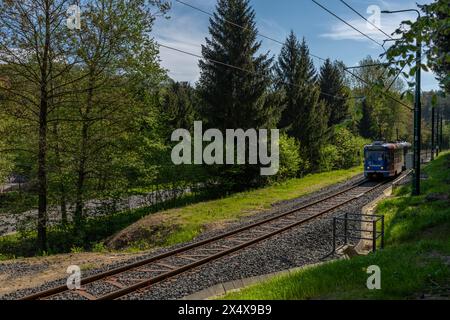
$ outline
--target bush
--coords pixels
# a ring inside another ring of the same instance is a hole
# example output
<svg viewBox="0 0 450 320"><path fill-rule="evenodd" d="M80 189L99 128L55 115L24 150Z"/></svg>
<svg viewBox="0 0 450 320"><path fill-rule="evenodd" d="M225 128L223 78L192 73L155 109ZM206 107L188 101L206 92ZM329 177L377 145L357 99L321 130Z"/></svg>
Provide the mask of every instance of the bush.
<svg viewBox="0 0 450 320"><path fill-rule="evenodd" d="M358 136L353 135L347 128L337 128L334 132L333 137L328 145L324 146L320 151L320 171L330 171L336 169L347 169L361 164L363 157L363 146L369 142Z"/></svg>
<svg viewBox="0 0 450 320"><path fill-rule="evenodd" d="M339 162L339 152L336 146L329 144L321 148L320 152L319 153L320 156L319 169L321 172L326 172L331 171L337 167L337 163Z"/></svg>
<svg viewBox="0 0 450 320"><path fill-rule="evenodd" d="M274 180L279 181L297 177L303 174L309 170L309 165L308 161L301 156L300 151L300 144L294 137L289 137L285 134L281 134L279 143L280 151L280 166L279 170L277 174L274 178Z"/></svg>

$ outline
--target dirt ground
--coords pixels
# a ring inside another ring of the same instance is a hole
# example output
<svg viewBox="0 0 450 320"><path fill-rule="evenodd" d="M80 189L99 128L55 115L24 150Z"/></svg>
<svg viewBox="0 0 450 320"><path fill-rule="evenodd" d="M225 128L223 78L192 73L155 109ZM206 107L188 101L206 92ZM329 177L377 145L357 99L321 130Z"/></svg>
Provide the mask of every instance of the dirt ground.
<svg viewBox="0 0 450 320"><path fill-rule="evenodd" d="M82 272L125 260L138 256L138 254L128 254L122 253L118 254L108 253L75 253L73 254L64 254L46 257L26 258L0 262L0 296L12 292L22 289L39 286L44 283L69 276L66 272L67 268L72 265L78 265Z"/></svg>

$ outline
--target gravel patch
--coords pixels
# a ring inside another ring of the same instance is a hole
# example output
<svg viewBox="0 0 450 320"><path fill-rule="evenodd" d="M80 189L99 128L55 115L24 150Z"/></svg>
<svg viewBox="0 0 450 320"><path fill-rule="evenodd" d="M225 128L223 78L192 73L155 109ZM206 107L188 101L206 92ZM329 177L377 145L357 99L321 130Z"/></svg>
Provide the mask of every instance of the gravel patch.
<svg viewBox="0 0 450 320"><path fill-rule="evenodd" d="M331 217L345 213L357 213L361 212L362 207L379 196L385 188L380 188L323 217L300 227L294 228L280 235L273 237L234 254L209 263L186 273L177 276L155 285L148 289L129 295L122 299L178 299L219 283L270 273L318 262L332 251L332 230ZM360 180L363 175L359 175L343 183L331 186L318 192L295 199L274 204L271 209L256 215L243 219L239 222L228 225L225 229L206 232L199 236L194 242L236 229L311 202L349 186ZM108 270L157 255L185 245L187 243L146 253L135 258L106 266L105 268L83 272L83 278ZM14 299L66 283L66 278L44 284L40 287L22 290L0 297L0 299ZM66 298L73 298L73 294L68 294Z"/></svg>

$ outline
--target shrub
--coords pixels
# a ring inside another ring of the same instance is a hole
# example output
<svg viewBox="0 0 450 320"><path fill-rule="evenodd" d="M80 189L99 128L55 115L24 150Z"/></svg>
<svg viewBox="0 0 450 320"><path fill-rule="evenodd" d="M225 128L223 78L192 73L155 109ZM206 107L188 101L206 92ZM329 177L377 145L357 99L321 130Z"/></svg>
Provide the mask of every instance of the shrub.
<svg viewBox="0 0 450 320"><path fill-rule="evenodd" d="M320 153L320 171L330 171L336 169L347 169L361 164L363 157L363 146L368 143L368 141L351 133L348 129L341 127L334 130L333 136L329 144L321 148Z"/></svg>
<svg viewBox="0 0 450 320"><path fill-rule="evenodd" d="M327 172L332 170L336 168L339 161L339 152L337 147L333 145L329 144L327 145L326 145L321 148L319 153L320 157L319 166L319 170L323 172Z"/></svg>
<svg viewBox="0 0 450 320"><path fill-rule="evenodd" d="M289 137L285 134L281 134L279 143L280 151L280 165L279 170L277 174L274 178L274 180L279 181L285 180L290 178L294 178L305 173L309 169L309 165L308 161L301 156L300 151L300 144L294 137Z"/></svg>

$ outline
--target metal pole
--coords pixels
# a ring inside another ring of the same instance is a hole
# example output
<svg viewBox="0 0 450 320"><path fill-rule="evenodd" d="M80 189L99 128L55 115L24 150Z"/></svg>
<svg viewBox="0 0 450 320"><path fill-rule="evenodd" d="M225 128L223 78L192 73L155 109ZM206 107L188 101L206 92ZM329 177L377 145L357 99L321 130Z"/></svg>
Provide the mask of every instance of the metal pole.
<svg viewBox="0 0 450 320"><path fill-rule="evenodd" d="M415 196L420 195L420 187L421 165L421 54L422 56L421 49L421 41L417 38L416 69L416 84L415 97L414 120L414 159L415 157L414 166L415 166L413 182L412 195Z"/></svg>
<svg viewBox="0 0 450 320"><path fill-rule="evenodd" d="M347 234L348 226L348 213L345 213L344 231L344 238L345 244L344 242L345 246L348 242Z"/></svg>
<svg viewBox="0 0 450 320"><path fill-rule="evenodd" d="M435 150L435 114L435 108L433 105L432 110L432 126L431 143L431 158L432 162L434 160Z"/></svg>
<svg viewBox="0 0 450 320"><path fill-rule="evenodd" d="M377 243L376 245L377 239L377 221L375 218L372 222L372 234L373 248L373 252L375 252L377 247Z"/></svg>
<svg viewBox="0 0 450 320"><path fill-rule="evenodd" d="M441 152L441 148L439 144L439 126L441 121L439 119L440 117L440 113L438 109L437 114L436 132L436 156L439 156L439 152Z"/></svg>
<svg viewBox="0 0 450 320"><path fill-rule="evenodd" d="M336 251L336 217L334 217L333 220L333 251L331 252L335 253Z"/></svg>
<svg viewBox="0 0 450 320"><path fill-rule="evenodd" d="M440 149L444 148L443 147L443 122L444 112L442 109L441 113L441 117L440 118L441 122L440 127L440 139L439 137L440 145Z"/></svg>

